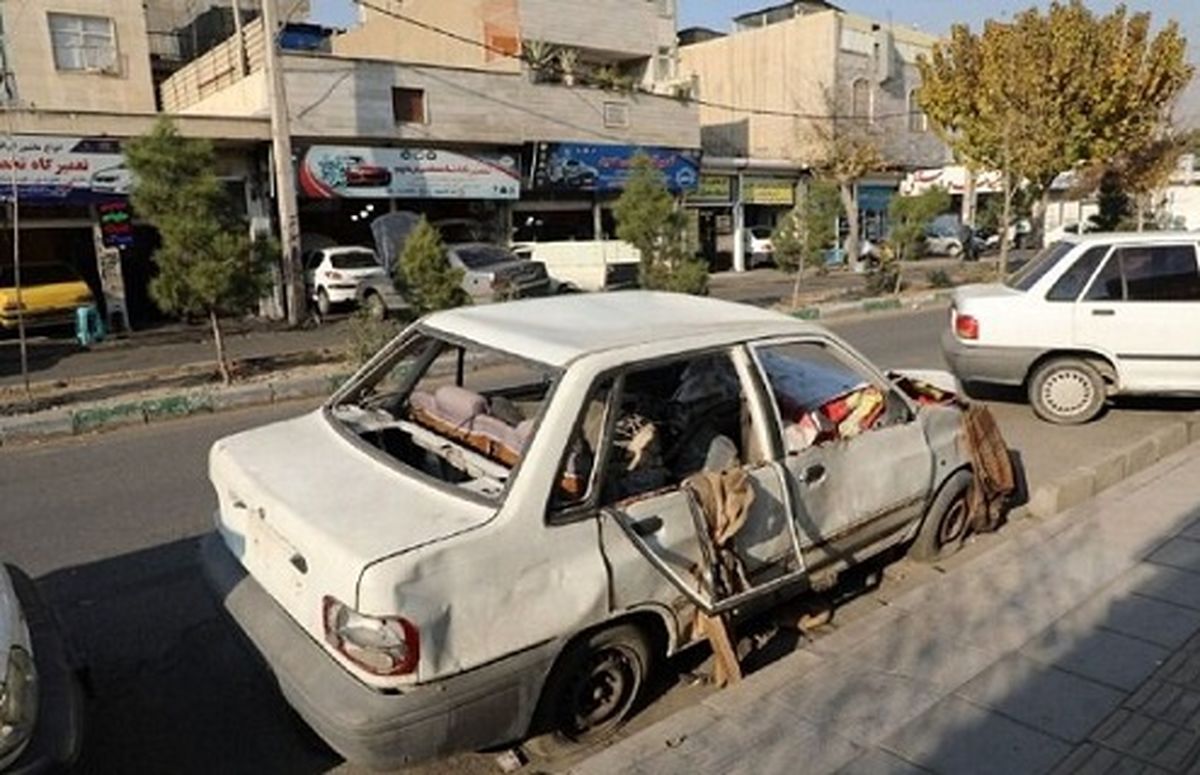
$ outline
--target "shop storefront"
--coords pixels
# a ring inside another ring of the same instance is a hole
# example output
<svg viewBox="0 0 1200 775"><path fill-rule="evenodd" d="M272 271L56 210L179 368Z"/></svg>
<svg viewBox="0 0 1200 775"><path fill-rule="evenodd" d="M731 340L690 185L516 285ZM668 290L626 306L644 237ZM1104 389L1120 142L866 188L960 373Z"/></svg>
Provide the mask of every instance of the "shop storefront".
<svg viewBox="0 0 1200 775"><path fill-rule="evenodd" d="M671 193L682 197L696 190L699 180L700 151L696 150L626 145L542 142L527 146L526 155L528 174L526 190L514 208L514 241L586 240L615 238L616 224L612 214L612 207L624 189L635 157L640 154L648 155L660 171L664 184Z"/></svg>
<svg viewBox="0 0 1200 775"><path fill-rule="evenodd" d="M388 262L396 248L385 227L391 215L423 216L440 228L446 242L497 241L507 236L512 203L520 197L519 153L514 150L494 149L451 150L438 148L310 145L305 151L298 171L302 244L307 247L335 244L359 244L375 247Z"/></svg>
<svg viewBox="0 0 1200 775"><path fill-rule="evenodd" d="M696 190L686 195L685 204L695 215L699 252L712 270L725 269L732 265L733 237L733 209L735 194L735 176L723 174L701 173Z"/></svg>

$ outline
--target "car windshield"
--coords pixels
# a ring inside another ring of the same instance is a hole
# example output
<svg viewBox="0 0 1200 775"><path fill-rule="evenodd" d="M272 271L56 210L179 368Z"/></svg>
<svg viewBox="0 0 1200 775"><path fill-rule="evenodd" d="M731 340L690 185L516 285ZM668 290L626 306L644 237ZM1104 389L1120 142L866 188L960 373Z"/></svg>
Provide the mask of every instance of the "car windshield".
<svg viewBox="0 0 1200 775"><path fill-rule="evenodd" d="M1043 277L1049 272L1075 247L1075 243L1065 242L1055 242L1044 249L1017 271L1008 277L1005 283L1008 287L1023 291L1028 291Z"/></svg>
<svg viewBox="0 0 1200 775"><path fill-rule="evenodd" d="M454 251L463 265L470 269L480 269L492 265L516 260L514 255L509 251L499 246L485 245L458 246Z"/></svg>
<svg viewBox="0 0 1200 775"><path fill-rule="evenodd" d="M489 500L498 500L530 443L560 372L555 368L472 343L450 340L432 332L417 332L390 345L381 360L353 381L332 409L334 417L364 441L425 476Z"/></svg>
<svg viewBox="0 0 1200 775"><path fill-rule="evenodd" d="M330 258L333 268L346 270L379 268L380 264L373 252L366 250L336 253Z"/></svg>
<svg viewBox="0 0 1200 775"><path fill-rule="evenodd" d="M67 265L60 263L33 263L21 265L21 283L23 287L63 283L69 283L79 281L79 276ZM6 287L10 288L15 286L15 277L12 265L8 264L0 267L0 287Z"/></svg>

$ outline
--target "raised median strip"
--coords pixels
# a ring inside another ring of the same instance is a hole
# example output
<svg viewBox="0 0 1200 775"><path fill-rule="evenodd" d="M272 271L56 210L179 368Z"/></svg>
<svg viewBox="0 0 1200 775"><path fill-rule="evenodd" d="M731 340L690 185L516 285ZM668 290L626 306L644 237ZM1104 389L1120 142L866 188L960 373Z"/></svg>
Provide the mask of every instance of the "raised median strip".
<svg viewBox="0 0 1200 775"><path fill-rule="evenodd" d="M8 446L67 436L80 435L201 414L328 395L347 378L346 372L320 374L286 375L273 379L224 387L207 387L133 400L123 399L71 407L53 409L21 415L0 417L0 446Z"/></svg>
<svg viewBox="0 0 1200 775"><path fill-rule="evenodd" d="M952 297L952 291L939 291L899 296L879 297L852 301L827 303L802 307L789 313L794 317L804 320L818 320L907 309L914 309L948 303Z"/></svg>

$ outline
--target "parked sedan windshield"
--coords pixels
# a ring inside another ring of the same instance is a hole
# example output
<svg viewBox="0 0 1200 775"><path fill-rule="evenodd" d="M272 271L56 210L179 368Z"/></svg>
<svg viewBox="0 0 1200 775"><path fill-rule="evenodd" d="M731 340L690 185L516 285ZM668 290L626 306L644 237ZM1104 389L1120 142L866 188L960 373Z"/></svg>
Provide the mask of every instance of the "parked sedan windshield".
<svg viewBox="0 0 1200 775"><path fill-rule="evenodd" d="M468 269L481 269L485 267L514 260L516 259L509 251L499 246L485 245L474 245L455 248L455 254Z"/></svg>
<svg viewBox="0 0 1200 775"><path fill-rule="evenodd" d="M1063 242L1056 242L1046 247L1025 265L1008 277L1005 283L1008 287L1022 291L1028 291L1043 277L1049 272L1075 247L1075 243Z"/></svg>
<svg viewBox="0 0 1200 775"><path fill-rule="evenodd" d="M333 254L331 258L332 268L345 270L378 268L380 265L372 251L363 250Z"/></svg>

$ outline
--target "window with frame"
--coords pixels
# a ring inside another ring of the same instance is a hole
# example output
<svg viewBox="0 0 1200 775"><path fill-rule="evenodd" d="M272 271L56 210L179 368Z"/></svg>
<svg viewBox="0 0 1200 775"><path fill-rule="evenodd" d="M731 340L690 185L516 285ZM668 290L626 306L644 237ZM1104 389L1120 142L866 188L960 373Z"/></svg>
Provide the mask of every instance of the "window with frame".
<svg viewBox="0 0 1200 775"><path fill-rule="evenodd" d="M906 422L909 418L907 409L902 401L880 387L857 367L853 366L820 342L808 341L764 347L757 352L779 419L785 448L788 453L799 453L811 447L855 437L866 433Z"/></svg>
<svg viewBox="0 0 1200 775"><path fill-rule="evenodd" d="M1090 249L1062 274L1045 296L1048 301L1075 301L1083 290L1101 262L1112 248L1108 244Z"/></svg>
<svg viewBox="0 0 1200 775"><path fill-rule="evenodd" d="M603 503L612 504L678 486L690 476L705 471L719 471L762 462L741 380L728 351L697 354L680 360L638 368L623 374L610 436L607 445L604 480L601 493Z"/></svg>
<svg viewBox="0 0 1200 775"><path fill-rule="evenodd" d="M918 90L914 89L908 93L908 128L910 132L921 133L928 131L928 118L921 108L919 98L919 94Z"/></svg>
<svg viewBox="0 0 1200 775"><path fill-rule="evenodd" d="M411 123L422 124L426 123L426 97L424 89L401 87L392 87L392 101L394 121L398 123Z"/></svg>
<svg viewBox="0 0 1200 775"><path fill-rule="evenodd" d="M594 386L582 408L570 441L567 446L559 468L551 498L551 509L560 511L584 504L590 499L594 487L596 461L600 451L613 385L612 379L606 379Z"/></svg>
<svg viewBox="0 0 1200 775"><path fill-rule="evenodd" d="M111 18L106 17L53 13L48 13L48 20L56 69L64 71L114 71L117 65L117 47L114 26Z"/></svg>
<svg viewBox="0 0 1200 775"><path fill-rule="evenodd" d="M655 67L654 76L656 81L661 82L670 80L674 75L674 56L671 47L659 47L655 60Z"/></svg>
<svg viewBox="0 0 1200 775"><path fill-rule="evenodd" d="M870 81L864 78L858 78L851 85L851 117L868 122L872 121L872 94Z"/></svg>
<svg viewBox="0 0 1200 775"><path fill-rule="evenodd" d="M1115 250L1088 290L1086 298L1092 301L1170 302L1189 302L1200 301L1200 265L1197 261L1196 247L1192 245L1164 245L1123 247Z"/></svg>

